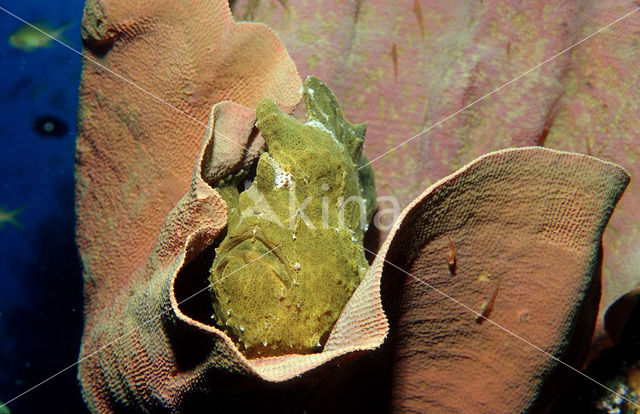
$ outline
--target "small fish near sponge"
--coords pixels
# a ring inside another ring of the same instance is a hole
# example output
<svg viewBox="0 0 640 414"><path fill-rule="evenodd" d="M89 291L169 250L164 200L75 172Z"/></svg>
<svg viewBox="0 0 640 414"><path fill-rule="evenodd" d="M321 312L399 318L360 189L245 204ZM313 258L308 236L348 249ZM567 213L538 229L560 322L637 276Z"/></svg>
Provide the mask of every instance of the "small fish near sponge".
<svg viewBox="0 0 640 414"><path fill-rule="evenodd" d="M372 169L363 153L365 124L353 125L345 119L335 97L322 81L310 76L303 85L303 94L309 120L304 124L281 112L272 100L264 100L258 105L256 126L266 142L266 151L259 158L255 180L250 187L241 193L236 189L246 178L240 173L216 188L226 202L228 210L228 223L226 236L219 246L211 271L211 284L214 315L220 326L236 340L245 354L254 357L320 351L345 304L369 268L363 249L364 234L375 210L375 187Z"/></svg>
<svg viewBox="0 0 640 414"><path fill-rule="evenodd" d="M68 44L68 40L63 37L64 32L68 30L75 23L71 21L58 27L55 27L45 22L30 24L26 24L20 27L10 34L8 41L13 48L27 52L32 52L41 48L50 48L54 46L56 40L60 41Z"/></svg>
<svg viewBox="0 0 640 414"><path fill-rule="evenodd" d="M20 230L24 230L23 225L15 218L27 207L22 207L17 209L11 210L7 210L4 206L0 205L0 229L3 229L5 223L10 224Z"/></svg>

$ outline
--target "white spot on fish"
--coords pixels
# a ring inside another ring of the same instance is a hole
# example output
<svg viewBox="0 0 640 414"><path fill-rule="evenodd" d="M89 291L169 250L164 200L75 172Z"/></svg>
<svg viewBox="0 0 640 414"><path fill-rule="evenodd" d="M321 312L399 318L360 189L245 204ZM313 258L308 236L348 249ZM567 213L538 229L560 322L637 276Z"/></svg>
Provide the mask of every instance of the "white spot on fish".
<svg viewBox="0 0 640 414"><path fill-rule="evenodd" d="M343 143L335 136L334 132L326 128L325 125L320 122L316 120L310 120L305 123L305 124L314 128L320 129L325 132L326 132L331 135L332 139L342 148L344 147ZM327 120L328 120L328 116L325 114L323 114Z"/></svg>
<svg viewBox="0 0 640 414"><path fill-rule="evenodd" d="M277 190L285 186L289 189L293 183L293 179L292 175L280 167L276 165L275 175L274 180L274 185Z"/></svg>

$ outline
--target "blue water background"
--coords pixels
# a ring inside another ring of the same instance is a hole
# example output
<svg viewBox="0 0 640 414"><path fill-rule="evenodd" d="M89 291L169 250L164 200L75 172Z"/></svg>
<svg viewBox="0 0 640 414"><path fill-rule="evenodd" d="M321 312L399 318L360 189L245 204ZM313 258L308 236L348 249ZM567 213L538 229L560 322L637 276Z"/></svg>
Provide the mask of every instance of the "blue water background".
<svg viewBox="0 0 640 414"><path fill-rule="evenodd" d="M2 186L0 204L10 210L25 207L17 218L25 228L24 232L7 223L0 231L0 401L6 402L77 361L82 324L82 278L74 242L73 177L78 85L81 71L81 56L58 44L31 52L13 49L8 43L8 36L24 24L0 9L0 182ZM75 366L9 404L12 414L53 412L60 413L85 413L76 376ZM46 22L55 28L71 20L75 24L64 33L69 45L80 51L80 22L84 2L80 0L43 1L39 0L0 1L0 6L30 22ZM32 128L33 119L42 115L53 115L65 121L70 131L63 137L41 137Z"/></svg>

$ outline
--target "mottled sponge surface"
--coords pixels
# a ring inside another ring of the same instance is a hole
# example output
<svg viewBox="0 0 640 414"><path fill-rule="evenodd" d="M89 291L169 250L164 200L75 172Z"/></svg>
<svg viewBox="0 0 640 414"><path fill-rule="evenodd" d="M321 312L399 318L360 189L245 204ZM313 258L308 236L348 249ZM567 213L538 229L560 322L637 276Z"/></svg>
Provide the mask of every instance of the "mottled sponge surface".
<svg viewBox="0 0 640 414"><path fill-rule="evenodd" d="M309 77L302 88L310 120L304 124L281 112L272 100L264 100L257 107L257 126L266 142L267 150L260 158L254 182L246 191L238 193L236 180L227 179L224 186L217 187L228 207L228 223L226 236L217 250L211 273L211 285L214 316L221 327L235 340L242 351L249 357L315 352L320 350L347 301L369 268L363 249L364 232L375 209L375 190L371 168L357 170L368 162L362 153L365 125L353 125L344 118L331 91L318 79Z"/></svg>
<svg viewBox="0 0 640 414"><path fill-rule="evenodd" d="M87 295L90 319L112 301L113 292L123 288L122 278L127 278L146 261L167 215L189 188L195 163L199 155L212 106L220 101L229 100L253 108L265 97L275 99L286 111L294 108L300 100L301 81L294 64L276 35L264 25L234 22L226 1L196 0L184 4L168 0L87 0L82 22L84 52L90 59L84 60L79 96L76 186L77 239L88 289L96 288L96 293ZM244 149L242 144L222 139L227 153Z"/></svg>
<svg viewBox="0 0 640 414"><path fill-rule="evenodd" d="M368 0L288 2L285 8L275 2L238 0L231 3L235 17L267 24L277 32L302 74L312 73L325 81L340 98L348 118L368 121L367 156L374 161L379 197L395 196L404 207L427 187L485 153L506 148L536 145L585 154L623 165L633 177L640 175L640 116L640 71L635 69L640 66L640 14L637 2L625 0L582 0L575 2L524 0L447 1L415 0L391 3L387 0ZM632 183L612 218L610 231L605 231L601 315L617 298L639 285L640 238L640 187ZM384 201L380 208L390 208L390 202Z"/></svg>
<svg viewBox="0 0 640 414"><path fill-rule="evenodd" d="M622 167L586 156L538 148L525 148L490 153L435 184L406 208L382 249L385 259L383 278L385 311L390 315L392 406L396 412L462 413L473 412L511 413L540 411L563 389L557 385L568 381L576 374L557 359L579 370L586 357L598 310L602 253L602 234L614 207L629 182L629 176ZM449 267L450 244L455 248L456 270L453 274Z"/></svg>

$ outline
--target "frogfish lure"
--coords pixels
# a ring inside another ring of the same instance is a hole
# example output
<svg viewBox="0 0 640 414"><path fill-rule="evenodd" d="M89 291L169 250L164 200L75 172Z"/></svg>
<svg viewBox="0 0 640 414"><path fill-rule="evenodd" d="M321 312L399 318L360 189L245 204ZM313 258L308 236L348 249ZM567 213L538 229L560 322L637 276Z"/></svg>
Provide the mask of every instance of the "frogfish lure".
<svg viewBox="0 0 640 414"><path fill-rule="evenodd" d="M209 279L215 321L236 343L240 351L250 358L297 353L309 353L321 350L344 306L368 270L363 248L364 233L377 206L373 172L363 152L366 124L352 124L346 120L333 94L324 83L311 76L303 85L303 96L307 112L307 122L303 123L281 112L272 100L263 100L257 107L257 125L266 143L266 151L259 157L253 183L246 189L239 185L247 176L237 174L219 183L217 189L227 204L228 220L226 235L217 248Z"/></svg>

